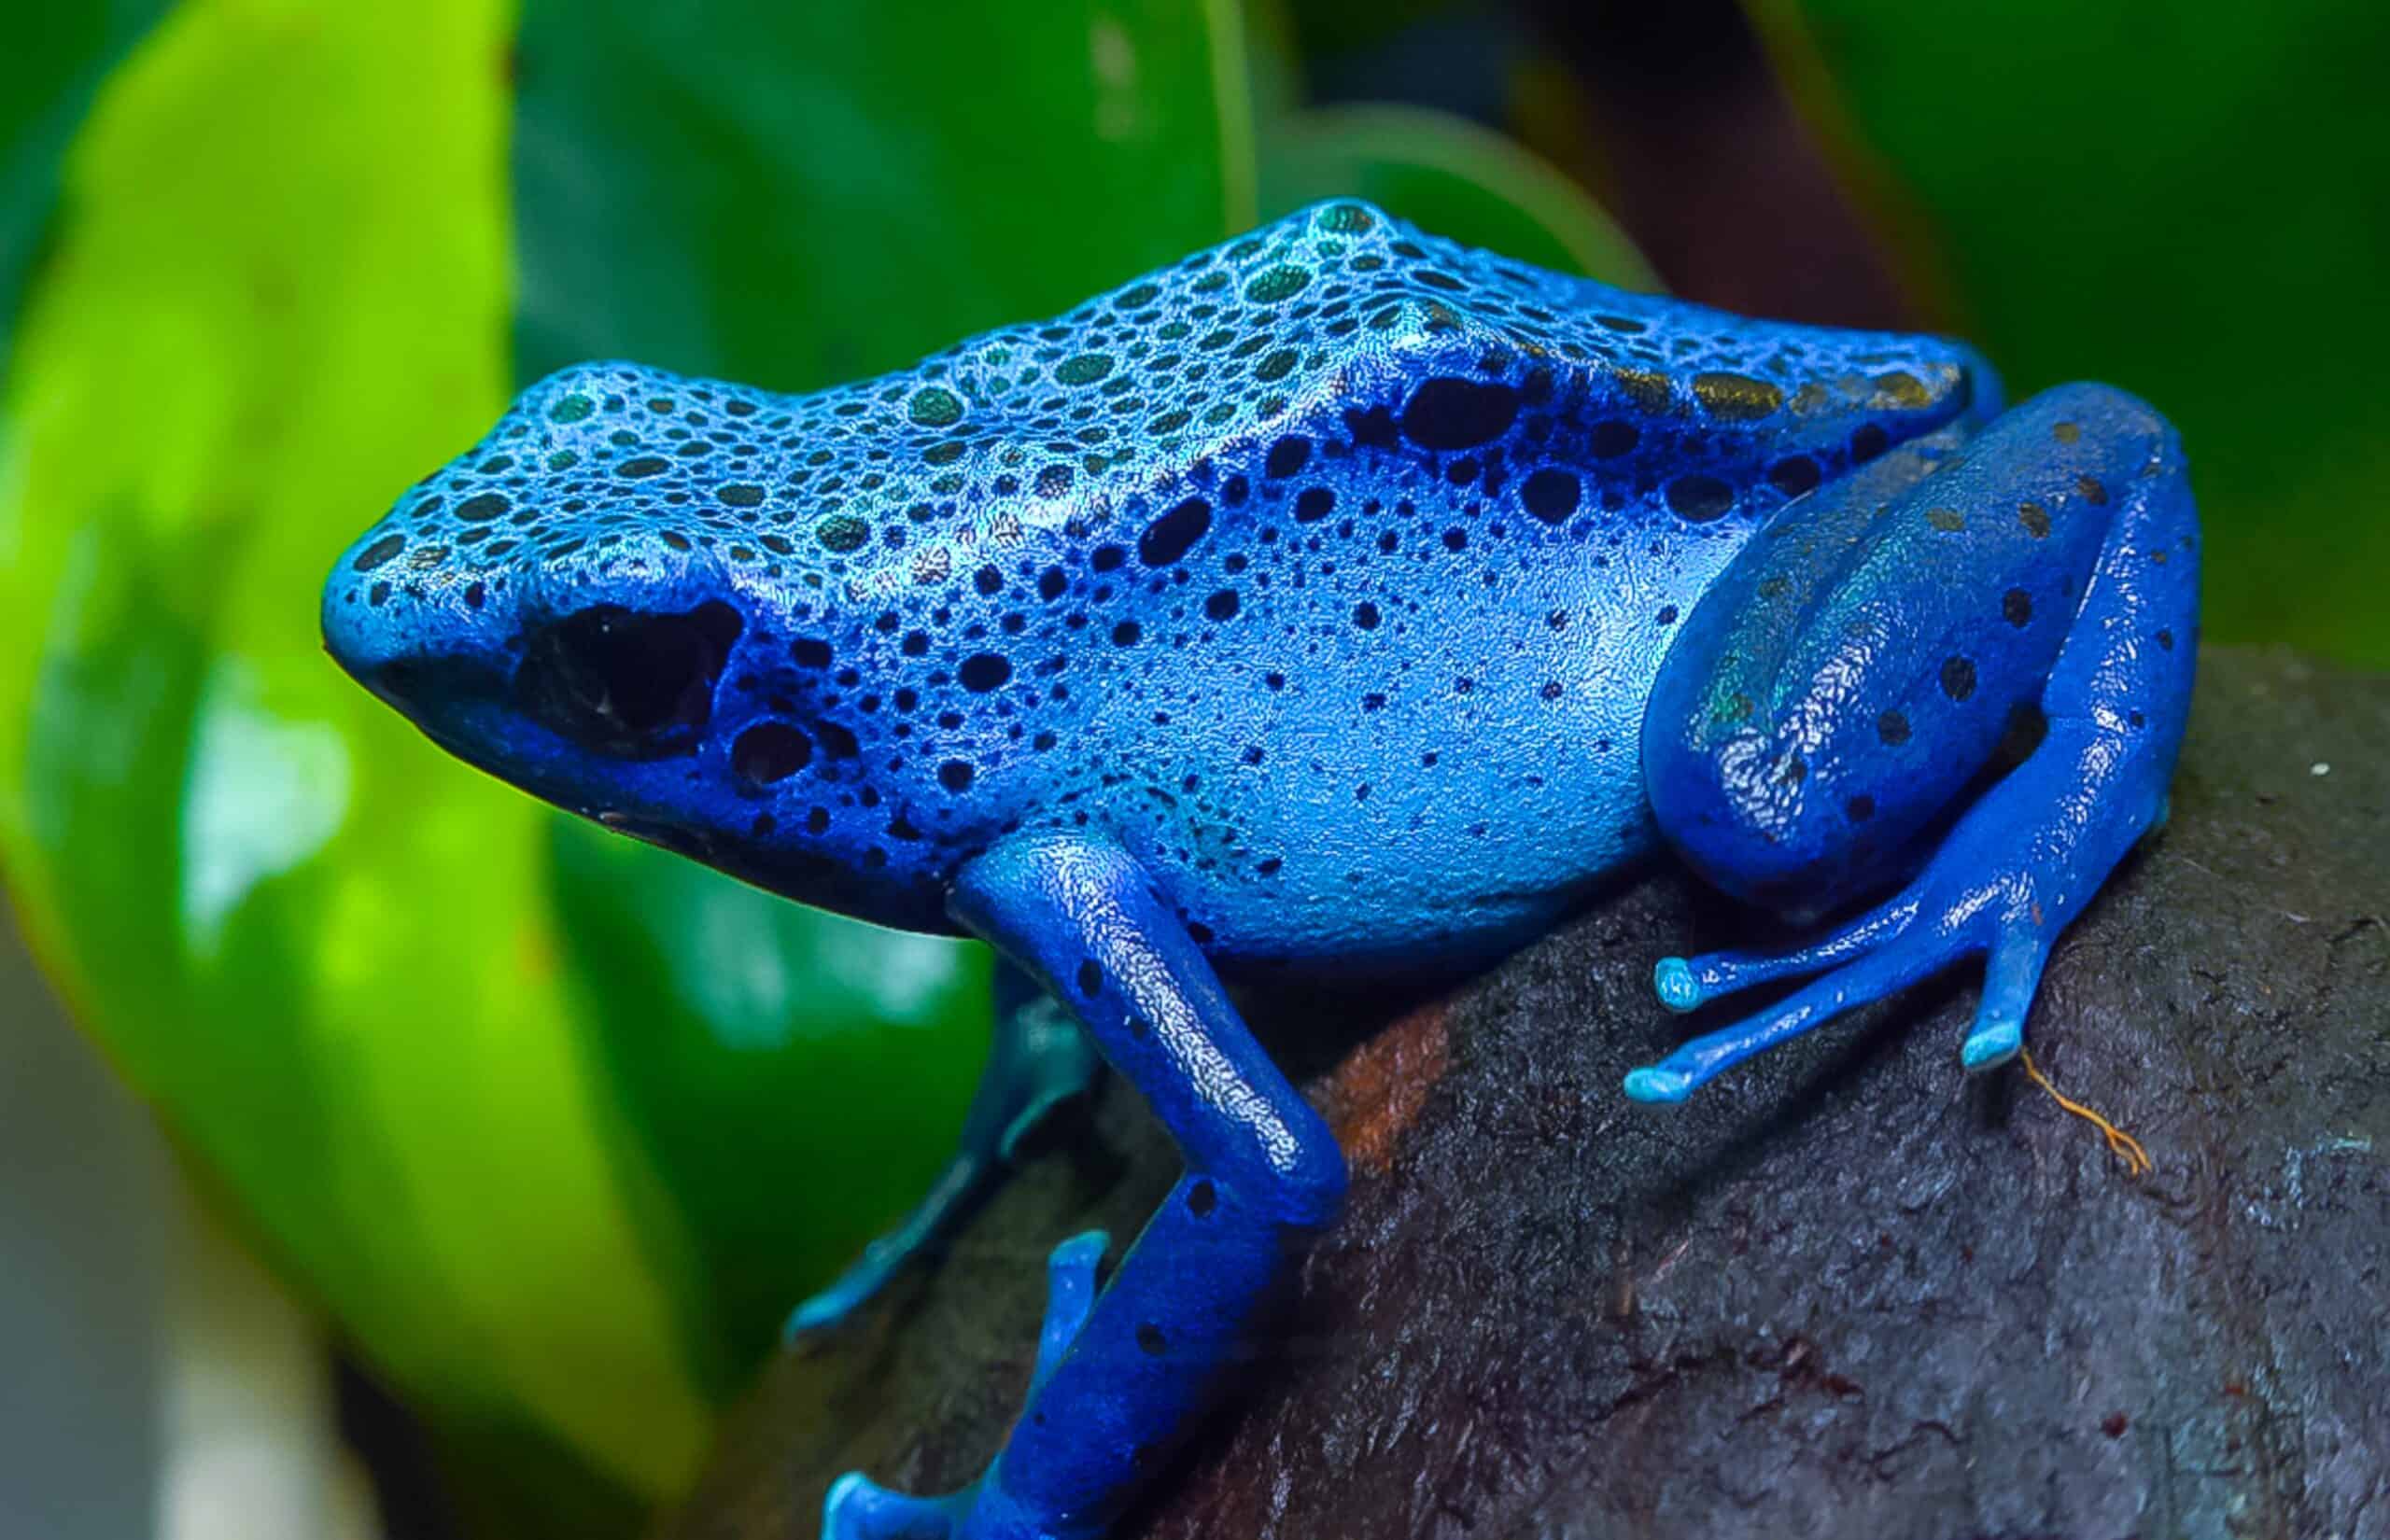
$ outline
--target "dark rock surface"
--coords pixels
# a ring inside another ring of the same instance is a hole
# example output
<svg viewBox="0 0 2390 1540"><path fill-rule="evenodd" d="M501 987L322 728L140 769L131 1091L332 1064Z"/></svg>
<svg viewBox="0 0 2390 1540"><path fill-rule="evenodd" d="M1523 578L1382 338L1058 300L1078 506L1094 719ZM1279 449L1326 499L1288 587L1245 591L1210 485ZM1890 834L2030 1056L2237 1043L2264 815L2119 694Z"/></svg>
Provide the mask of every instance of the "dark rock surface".
<svg viewBox="0 0 2390 1540"><path fill-rule="evenodd" d="M1312 1085L1354 1156L1348 1217L1315 1251L1276 1347L1121 1532L1130 1537L1676 1536L2390 1536L2390 680L2335 673L2285 656L2210 651L2167 833L2139 853L2060 947L2029 1025L2029 1047L2061 1088L2138 1134L2157 1164L2139 1179L2014 1067L1975 1083L1957 1064L1978 981L1959 973L1766 1056L1671 1111L1627 1104L1618 1080L1681 1031L1648 989L1659 954L1768 939L1752 917L1660 871L1446 998L1369 1033L1385 1009L1310 1002L1274 1015L1273 1042L1349 1015L1348 1036ZM827 1481L851 1467L913 1491L944 1491L977 1475L1019 1407L1052 1241L1094 1224L1125 1243L1175 1173L1173 1151L1118 1085L992 1203L935 1275L915 1278L836 1341L770 1365L701 1487L666 1532L681 1540L811 1540Z"/></svg>

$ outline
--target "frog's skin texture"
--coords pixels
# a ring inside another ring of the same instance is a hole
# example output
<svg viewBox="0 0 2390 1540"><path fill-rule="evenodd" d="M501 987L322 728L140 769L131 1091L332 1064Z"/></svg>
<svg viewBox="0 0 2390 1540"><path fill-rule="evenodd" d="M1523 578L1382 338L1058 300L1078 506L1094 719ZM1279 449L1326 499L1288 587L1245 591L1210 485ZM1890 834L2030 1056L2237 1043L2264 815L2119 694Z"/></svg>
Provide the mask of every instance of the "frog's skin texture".
<svg viewBox="0 0 2390 1540"><path fill-rule="evenodd" d="M918 1213L795 1321L826 1328L954 1224L1025 1125L1092 1072L1088 1043L1140 1090L1186 1152L1188 1172L1099 1295L1100 1236L1064 1243L1029 1408L985 1477L949 1498L907 1498L849 1477L824 1516L833 1537L1100 1535L1254 1348L1265 1296L1339 1205L1344 1163L1324 1125L1253 1043L1220 980L1297 968L1357 978L1481 962L1551 924L1621 864L1668 849L1724 890L1803 918L1856 912L1798 954L1662 959L1656 987L1680 1010L1769 980L1819 974L1807 987L1627 1077L1630 1097L1669 1102L1738 1058L1967 958L1987 958L1985 1001L1961 1059L1978 1069L2012 1056L2048 947L2164 808L2196 655L2197 526L2176 436L2138 400L2096 385L2059 388L2004 413L1983 361L1952 342L1756 322L1542 272L1419 234L1362 203L1324 203L1039 324L977 337L902 373L800 398L600 363L533 386L480 445L411 492L341 559L323 597L326 637L339 662L454 752L536 793L790 896L883 924L983 936L1011 963L996 1058L952 1171ZM2001 777L2000 745L2022 728L2040 741Z"/></svg>

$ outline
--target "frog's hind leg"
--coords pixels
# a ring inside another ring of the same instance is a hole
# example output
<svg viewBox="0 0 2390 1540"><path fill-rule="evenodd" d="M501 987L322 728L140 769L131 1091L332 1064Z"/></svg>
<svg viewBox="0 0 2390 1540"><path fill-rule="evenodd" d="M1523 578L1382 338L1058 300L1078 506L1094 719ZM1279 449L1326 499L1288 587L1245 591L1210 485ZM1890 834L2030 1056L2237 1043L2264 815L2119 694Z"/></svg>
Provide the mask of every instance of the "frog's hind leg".
<svg viewBox="0 0 2390 1540"><path fill-rule="evenodd" d="M1253 1040L1183 922L1134 859L1115 844L1088 834L1041 833L1014 834L963 868L949 905L958 919L1032 972L1068 1004L1111 1065L1139 1091L1179 1145L1188 1168L1090 1306L1083 1305L1094 1249L1055 1258L1048 1315L1029 1404L996 1459L975 1485L950 1498L899 1499L862 1481L840 1484L851 1511L835 1502L824 1521L827 1540L896 1540L951 1533L963 1540L1097 1540L1132 1504L1258 1347L1266 1302L1293 1277L1307 1241L1336 1216L1345 1188L1345 1165L1327 1125Z"/></svg>
<svg viewBox="0 0 2390 1540"><path fill-rule="evenodd" d="M1961 1057L1977 1071L2011 1058L2051 945L2135 841L2159 823L2189 702L2197 619L2197 527L2178 441L2163 421L2134 399L2100 385L2055 389L2003 416L1968 442L1954 434L1900 449L1840 486L1790 505L1744 551L1695 611L1664 665L1645 722L1646 782L1663 831L1694 868L1729 892L1782 908L1814 908L1904 880L1891 897L1811 945L1775 957L1731 953L1661 961L1654 987L1678 1010L1778 979L1824 975L1750 1020L1693 1041L1626 1080L1637 1099L1675 1101L1731 1064L1969 957L1989 954L1984 1000ZM2019 712L2046 724L2039 746L1950 819Z"/></svg>
<svg viewBox="0 0 2390 1540"><path fill-rule="evenodd" d="M790 1316L782 1334L789 1343L833 1329L850 1317L914 1260L933 1255L948 1241L1007 1171L1022 1141L1060 1104L1088 1096L1102 1062L1083 1032L1047 993L1010 963L999 960L994 980L994 1033L989 1059L965 1117L955 1153L914 1209L890 1232L875 1239L836 1281L800 1304Z"/></svg>

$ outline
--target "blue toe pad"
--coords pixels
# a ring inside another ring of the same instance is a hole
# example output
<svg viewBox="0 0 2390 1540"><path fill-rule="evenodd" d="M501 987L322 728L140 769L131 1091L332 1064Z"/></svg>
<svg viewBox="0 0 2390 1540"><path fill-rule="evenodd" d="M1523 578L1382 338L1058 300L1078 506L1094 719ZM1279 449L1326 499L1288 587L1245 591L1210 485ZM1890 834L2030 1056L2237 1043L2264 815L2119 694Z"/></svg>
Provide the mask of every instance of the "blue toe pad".
<svg viewBox="0 0 2390 1540"><path fill-rule="evenodd" d="M1680 957L1667 957L1660 959L1654 968L1653 986L1660 1001L1669 1010L1680 1013L1693 1011L1702 1003L1702 990L1687 960Z"/></svg>
<svg viewBox="0 0 2390 1540"><path fill-rule="evenodd" d="M1624 1089L1628 1098L1638 1102L1673 1104L1684 1101L1697 1083L1692 1077L1682 1073L1659 1068L1646 1067L1632 1071L1624 1077Z"/></svg>

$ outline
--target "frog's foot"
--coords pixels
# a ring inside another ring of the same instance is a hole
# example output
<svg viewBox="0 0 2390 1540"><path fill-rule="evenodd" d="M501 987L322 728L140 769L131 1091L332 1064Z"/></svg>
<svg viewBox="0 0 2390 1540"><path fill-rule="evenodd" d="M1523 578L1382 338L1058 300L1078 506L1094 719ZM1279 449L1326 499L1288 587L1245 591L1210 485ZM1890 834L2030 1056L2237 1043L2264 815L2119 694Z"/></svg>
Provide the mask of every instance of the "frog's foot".
<svg viewBox="0 0 2390 1540"><path fill-rule="evenodd" d="M933 1251L993 1183L996 1168L968 1151L949 1161L926 1196L893 1230L870 1241L857 1258L832 1282L795 1307L783 1327L782 1343L792 1347L836 1329L882 1290L915 1259Z"/></svg>
<svg viewBox="0 0 2390 1540"><path fill-rule="evenodd" d="M832 1485L823 1503L822 1540L1042 1540L1047 1531L1009 1509L994 1481L992 1466L979 1480L957 1491L934 1498L905 1494L879 1486L860 1472L848 1472ZM1097 1268L1109 1244L1105 1232L1093 1229L1062 1241L1048 1256L1048 1295L1030 1393L1033 1399L1084 1324L1095 1302Z"/></svg>
<svg viewBox="0 0 2390 1540"><path fill-rule="evenodd" d="M978 1484L944 1497L927 1498L895 1492L873 1483L860 1472L849 1472L833 1483L823 1502L822 1540L951 1540L968 1516Z"/></svg>
<svg viewBox="0 0 2390 1540"><path fill-rule="evenodd" d="M1681 1012L1761 985L1814 974L1823 975L1771 1007L1736 1025L1689 1041L1655 1064L1633 1071L1624 1079L1626 1095L1643 1102L1678 1102L1722 1071L1857 1007L1880 1001L1969 957L1989 954L1984 994L1959 1057L1967 1071L1983 1071L2011 1060L2022 1048L2023 1025L2053 942L2134 841L2163 819L2162 763L2147 765L2085 805L2079 777L2086 752L2094 754L2105 729L2057 723L2040 750L1968 811L1920 875L1894 897L1804 948L1775 955L1731 952L1661 959L1654 972L1655 989L1666 1005Z"/></svg>
<svg viewBox="0 0 2390 1540"><path fill-rule="evenodd" d="M829 1285L799 1304L786 1323L782 1340L791 1346L838 1327L917 1259L936 1253L1009 1169L1026 1138L1061 1105L1088 1098L1100 1065L1096 1052L1082 1031L1038 987L1006 963L995 978L996 1023L991 1056L963 1128L957 1150L919 1203L891 1232L871 1241L857 1259Z"/></svg>

